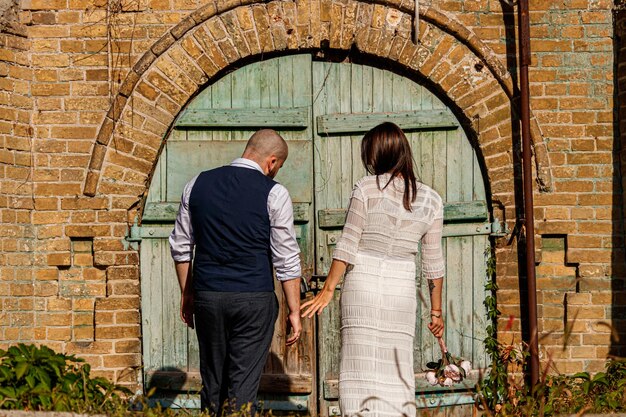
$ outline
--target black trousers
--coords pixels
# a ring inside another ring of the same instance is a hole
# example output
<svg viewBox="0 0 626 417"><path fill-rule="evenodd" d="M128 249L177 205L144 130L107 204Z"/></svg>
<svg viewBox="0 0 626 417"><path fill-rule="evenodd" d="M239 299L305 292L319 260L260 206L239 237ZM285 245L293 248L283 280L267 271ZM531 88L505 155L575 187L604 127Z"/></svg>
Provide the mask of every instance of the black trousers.
<svg viewBox="0 0 626 417"><path fill-rule="evenodd" d="M274 292L226 292L196 291L194 299L195 326L199 344L200 356L200 369L202 381L201 400L201 408L213 415L221 416L246 409L251 416L256 413L256 398L261 376L269 351L278 314L278 302Z"/></svg>

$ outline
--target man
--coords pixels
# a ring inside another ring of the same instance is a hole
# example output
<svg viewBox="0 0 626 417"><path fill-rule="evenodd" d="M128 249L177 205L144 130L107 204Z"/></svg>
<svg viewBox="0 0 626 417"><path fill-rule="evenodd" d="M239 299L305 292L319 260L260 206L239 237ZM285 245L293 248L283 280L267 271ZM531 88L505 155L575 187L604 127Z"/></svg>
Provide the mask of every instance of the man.
<svg viewBox="0 0 626 417"><path fill-rule="evenodd" d="M202 380L201 407L215 416L246 409L255 415L254 405L262 372L269 350L278 313L278 304L274 292L272 265L284 292L289 310L289 323L293 331L287 341L288 346L300 338L300 257L294 231L292 202L286 188L273 180L288 156L287 143L274 130L262 129L251 136L241 158L234 160L230 165L203 172L194 178L185 186L175 226L169 241L182 294L181 318L191 329L195 326L200 348L200 368Z"/></svg>

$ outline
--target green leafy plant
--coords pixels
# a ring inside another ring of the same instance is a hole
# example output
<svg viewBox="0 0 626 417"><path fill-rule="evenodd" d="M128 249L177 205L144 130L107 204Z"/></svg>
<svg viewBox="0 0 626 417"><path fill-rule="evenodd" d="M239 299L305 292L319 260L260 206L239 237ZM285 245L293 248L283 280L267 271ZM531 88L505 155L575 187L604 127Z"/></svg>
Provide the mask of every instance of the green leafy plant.
<svg viewBox="0 0 626 417"><path fill-rule="evenodd" d="M583 410L596 413L605 413L626 410L626 359L611 359L606 362L606 370L592 375L587 372L582 372L569 376L560 375L547 377L543 389L545 393L545 403L543 407L545 415L551 415L555 413L578 413Z"/></svg>
<svg viewBox="0 0 626 417"><path fill-rule="evenodd" d="M488 279L486 284L485 289L488 294L484 300L484 304L489 322L486 331L487 335L484 341L485 349L491 361L491 365L488 373L480 381L478 385L478 394L479 402L486 408L490 410L496 410L500 404L507 402L509 390L509 378L508 367L510 362L519 360L517 352L511 347L504 346L497 340L497 321L501 314L497 307L496 294L498 287L495 278L496 266L495 257L488 249L485 254L486 258Z"/></svg>
<svg viewBox="0 0 626 417"><path fill-rule="evenodd" d="M85 363L83 359L57 353L45 346L39 346L20 344L11 347L6 351L0 350L0 409L15 409L49 411L70 411L82 413L107 413L124 406L126 396L131 393L128 389L114 384L102 377L90 378L90 365Z"/></svg>

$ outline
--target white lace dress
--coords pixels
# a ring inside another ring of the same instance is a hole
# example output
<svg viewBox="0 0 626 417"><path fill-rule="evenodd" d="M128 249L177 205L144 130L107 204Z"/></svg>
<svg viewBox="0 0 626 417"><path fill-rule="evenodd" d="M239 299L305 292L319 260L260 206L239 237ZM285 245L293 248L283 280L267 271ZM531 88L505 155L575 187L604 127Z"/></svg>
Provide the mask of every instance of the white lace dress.
<svg viewBox="0 0 626 417"><path fill-rule="evenodd" d="M443 222L443 205L441 197L427 185L418 184L417 198L412 205L412 211L407 211L402 204L404 186L403 179L396 179L383 190L378 188L375 176L367 176L358 181L353 190L345 227L332 257L351 264L341 289L341 354L339 384L340 407L343 416L361 415L365 417L412 416L416 415L413 361L413 346L416 318L416 296L415 263L419 243L421 240L421 272L424 279L436 279L444 276L444 262L441 246ZM381 175L380 181L381 188L387 183L389 175Z"/></svg>

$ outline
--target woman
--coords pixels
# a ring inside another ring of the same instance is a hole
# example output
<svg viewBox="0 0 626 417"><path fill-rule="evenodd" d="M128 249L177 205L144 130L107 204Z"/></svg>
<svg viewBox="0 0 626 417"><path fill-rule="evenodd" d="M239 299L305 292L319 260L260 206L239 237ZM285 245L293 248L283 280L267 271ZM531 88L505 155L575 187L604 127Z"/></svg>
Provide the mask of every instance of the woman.
<svg viewBox="0 0 626 417"><path fill-rule="evenodd" d="M324 287L315 298L302 304L303 317L310 317L321 312L332 300L334 291L344 272L348 269L341 291L341 353L339 387L341 415L385 416L415 415L415 399L413 361L413 345L416 315L415 258L421 241L421 274L428 282L431 305L429 329L437 337L442 337L444 328L441 307L441 299L444 264L441 247L443 220L443 205L441 197L429 187L416 181L409 142L401 129L393 123L384 123L369 131L363 138L361 149L362 162L370 175L359 180L353 190L343 233L335 249L331 266Z"/></svg>

